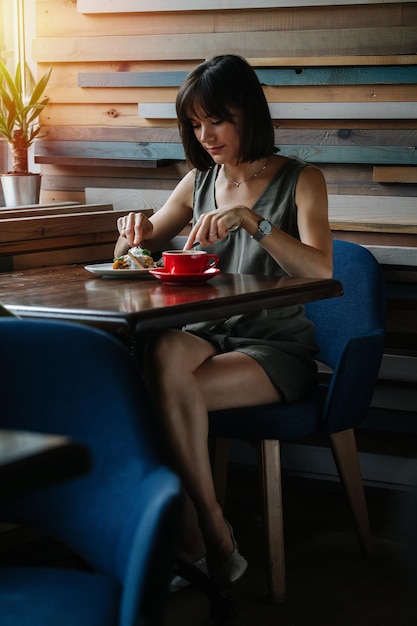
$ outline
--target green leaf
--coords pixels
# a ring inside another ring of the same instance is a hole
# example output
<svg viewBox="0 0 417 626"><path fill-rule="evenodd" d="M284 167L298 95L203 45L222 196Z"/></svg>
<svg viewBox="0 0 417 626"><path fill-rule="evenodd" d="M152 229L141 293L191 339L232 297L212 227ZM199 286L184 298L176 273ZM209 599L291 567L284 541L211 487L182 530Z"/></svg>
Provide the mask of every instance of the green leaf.
<svg viewBox="0 0 417 626"><path fill-rule="evenodd" d="M49 80L52 70L51 66L48 71L43 75L33 90L32 96L29 101L29 105L31 105L38 102L43 93L44 92ZM44 107L48 99L46 97L44 101L45 102Z"/></svg>
<svg viewBox="0 0 417 626"><path fill-rule="evenodd" d="M2 75L6 86L9 91L11 97L17 104L21 103L21 99L20 94L18 90L19 86L19 83L15 84L10 74L5 66L0 59L0 72Z"/></svg>

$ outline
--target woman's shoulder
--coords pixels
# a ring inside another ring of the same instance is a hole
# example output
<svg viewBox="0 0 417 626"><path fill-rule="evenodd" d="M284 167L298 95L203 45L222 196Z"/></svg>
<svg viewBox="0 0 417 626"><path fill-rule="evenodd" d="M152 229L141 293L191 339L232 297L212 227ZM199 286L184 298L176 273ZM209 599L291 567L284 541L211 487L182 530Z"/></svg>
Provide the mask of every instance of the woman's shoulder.
<svg viewBox="0 0 417 626"><path fill-rule="evenodd" d="M300 169L299 173L299 177L301 181L306 182L310 184L321 181L324 181L324 175L321 169L314 165L315 164L304 163L304 167Z"/></svg>
<svg viewBox="0 0 417 626"><path fill-rule="evenodd" d="M176 186L173 193L189 193L193 189L196 177L196 170L192 169L187 172L180 180Z"/></svg>

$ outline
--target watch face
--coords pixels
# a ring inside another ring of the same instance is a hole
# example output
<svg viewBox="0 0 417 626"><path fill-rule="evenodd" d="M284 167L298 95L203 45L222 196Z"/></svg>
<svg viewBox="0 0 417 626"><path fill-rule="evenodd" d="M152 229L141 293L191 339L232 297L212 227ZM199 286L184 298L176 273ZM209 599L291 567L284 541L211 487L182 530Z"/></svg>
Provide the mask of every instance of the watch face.
<svg viewBox="0 0 417 626"><path fill-rule="evenodd" d="M272 227L271 223L267 220L262 220L259 225L259 230L265 235L267 235L271 233L272 231Z"/></svg>

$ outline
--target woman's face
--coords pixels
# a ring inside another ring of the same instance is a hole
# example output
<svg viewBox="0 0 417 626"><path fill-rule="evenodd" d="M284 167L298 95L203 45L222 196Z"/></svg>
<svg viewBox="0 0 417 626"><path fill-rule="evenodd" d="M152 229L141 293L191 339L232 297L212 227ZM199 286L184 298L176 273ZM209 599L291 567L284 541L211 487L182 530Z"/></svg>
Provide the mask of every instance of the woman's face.
<svg viewBox="0 0 417 626"><path fill-rule="evenodd" d="M220 119L209 116L201 109L197 108L189 118L194 130L195 137L217 164L231 163L238 161L240 144L237 126L237 115L233 122Z"/></svg>

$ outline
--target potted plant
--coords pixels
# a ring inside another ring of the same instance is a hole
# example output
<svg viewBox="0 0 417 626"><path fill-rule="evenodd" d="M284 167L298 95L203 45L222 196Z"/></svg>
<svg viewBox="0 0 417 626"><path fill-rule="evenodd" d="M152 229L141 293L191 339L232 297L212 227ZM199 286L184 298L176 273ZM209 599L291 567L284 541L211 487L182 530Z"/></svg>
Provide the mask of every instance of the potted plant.
<svg viewBox="0 0 417 626"><path fill-rule="evenodd" d="M49 100L43 95L51 74L52 66L36 83L27 63L24 63L24 74L19 62L13 78L2 61L0 59L0 134L4 136L11 147L12 159L12 170L1 176L4 197L7 206L17 206L23 204L35 204L39 202L40 184L40 174L29 173L28 166L28 150L40 133L39 116Z"/></svg>

